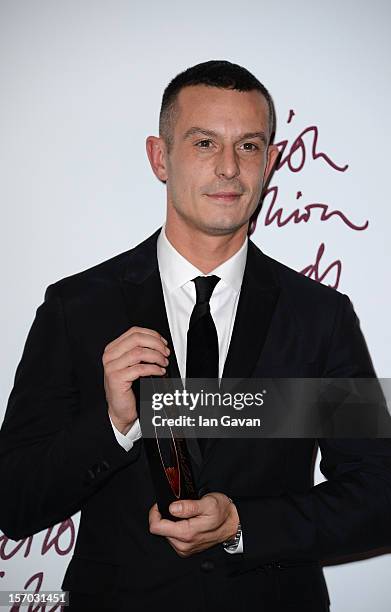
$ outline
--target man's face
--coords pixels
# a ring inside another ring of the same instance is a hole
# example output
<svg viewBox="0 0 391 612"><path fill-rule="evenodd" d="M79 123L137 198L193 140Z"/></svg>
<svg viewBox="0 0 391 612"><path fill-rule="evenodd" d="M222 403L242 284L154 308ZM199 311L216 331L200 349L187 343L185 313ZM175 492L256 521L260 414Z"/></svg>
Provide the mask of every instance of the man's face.
<svg viewBox="0 0 391 612"><path fill-rule="evenodd" d="M169 153L164 152L167 192L167 223L183 224L211 235L230 234L247 224L260 199L263 183L270 171L277 153L276 147L268 147L269 133L269 114L267 102L259 91L242 92L198 85L185 87L180 92L177 99L178 111L173 132L173 143Z"/></svg>

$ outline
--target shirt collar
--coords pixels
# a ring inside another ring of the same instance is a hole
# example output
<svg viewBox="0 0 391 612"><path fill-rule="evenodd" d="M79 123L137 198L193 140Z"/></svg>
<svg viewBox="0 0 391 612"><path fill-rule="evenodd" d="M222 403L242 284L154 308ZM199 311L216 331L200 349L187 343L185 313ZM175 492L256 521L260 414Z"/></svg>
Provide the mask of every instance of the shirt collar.
<svg viewBox="0 0 391 612"><path fill-rule="evenodd" d="M179 253L168 240L165 231L165 226L164 224L157 240L157 254L159 270L162 280L170 293L185 284L197 276L203 276L204 274ZM208 275L214 274L220 277L225 284L230 286L237 294L240 290L247 258L248 241L247 237L238 251L232 256L209 273Z"/></svg>

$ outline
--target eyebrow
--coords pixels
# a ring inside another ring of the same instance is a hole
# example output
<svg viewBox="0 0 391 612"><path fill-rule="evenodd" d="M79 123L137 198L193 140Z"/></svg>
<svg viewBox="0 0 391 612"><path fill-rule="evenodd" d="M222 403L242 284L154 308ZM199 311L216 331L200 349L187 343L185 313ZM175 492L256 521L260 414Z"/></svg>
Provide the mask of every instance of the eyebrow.
<svg viewBox="0 0 391 612"><path fill-rule="evenodd" d="M196 134L202 134L209 137L218 138L219 135L214 131L205 129L200 127L195 126L190 128L185 132L184 136L184 140ZM267 147L268 141L267 137L264 131L258 131L256 132L248 132L243 134L239 136L238 141L246 139L259 138Z"/></svg>

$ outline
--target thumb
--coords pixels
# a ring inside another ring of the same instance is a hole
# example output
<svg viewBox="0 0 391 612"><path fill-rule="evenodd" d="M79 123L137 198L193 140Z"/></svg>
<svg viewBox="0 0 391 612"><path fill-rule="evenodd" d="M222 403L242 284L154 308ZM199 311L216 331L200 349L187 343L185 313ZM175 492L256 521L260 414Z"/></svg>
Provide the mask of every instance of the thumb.
<svg viewBox="0 0 391 612"><path fill-rule="evenodd" d="M181 500L173 503L169 506L169 510L172 515L177 516L181 518L189 518L197 516L202 512L199 506L199 502L196 500Z"/></svg>

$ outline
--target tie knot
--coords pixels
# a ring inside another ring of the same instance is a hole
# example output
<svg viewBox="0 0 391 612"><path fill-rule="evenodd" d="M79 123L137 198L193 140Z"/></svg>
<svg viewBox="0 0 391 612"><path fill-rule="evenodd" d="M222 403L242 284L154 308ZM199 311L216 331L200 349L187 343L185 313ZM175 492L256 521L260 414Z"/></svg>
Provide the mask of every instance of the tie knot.
<svg viewBox="0 0 391 612"><path fill-rule="evenodd" d="M212 294L215 287L220 279L218 276L213 275L211 276L199 276L191 280L195 283L196 293L196 304L205 303L209 303Z"/></svg>

